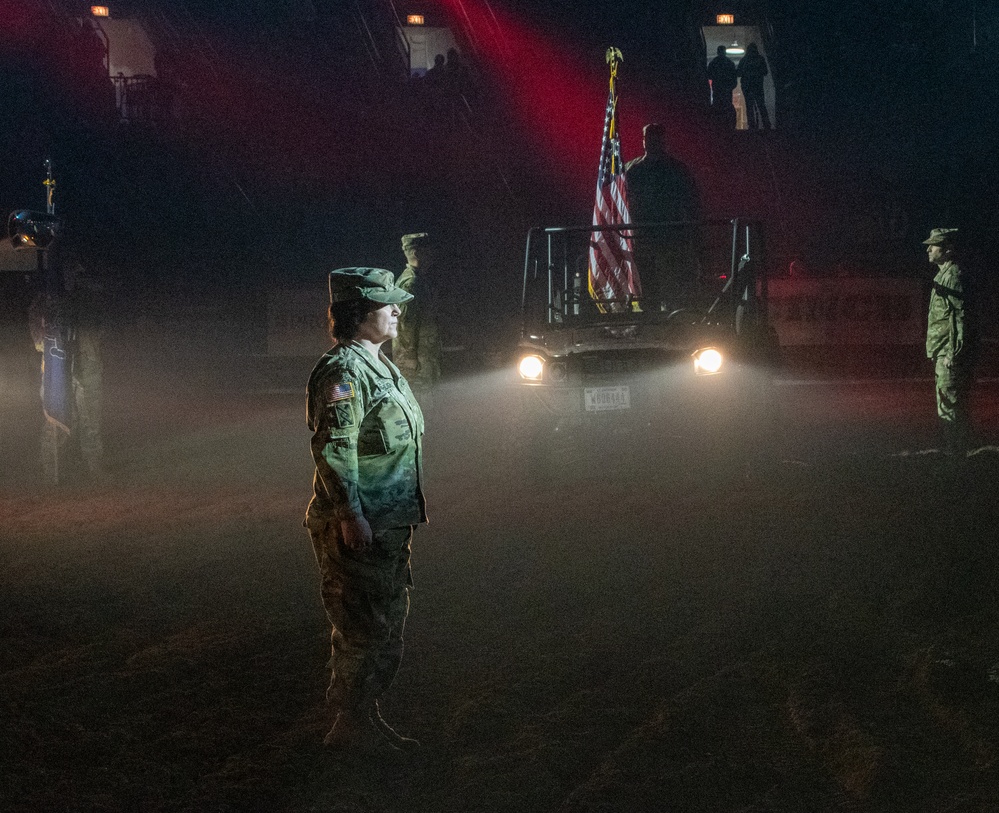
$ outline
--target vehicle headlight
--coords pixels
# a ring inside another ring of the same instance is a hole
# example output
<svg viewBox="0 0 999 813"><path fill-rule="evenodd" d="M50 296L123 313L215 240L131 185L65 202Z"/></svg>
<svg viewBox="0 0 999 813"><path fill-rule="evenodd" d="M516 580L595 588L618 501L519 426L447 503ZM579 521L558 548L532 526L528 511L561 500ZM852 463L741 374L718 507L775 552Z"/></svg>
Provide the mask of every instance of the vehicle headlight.
<svg viewBox="0 0 999 813"><path fill-rule="evenodd" d="M540 357L536 355L528 355L521 359L518 366L519 372L522 378L537 381L542 378L544 367L544 360Z"/></svg>
<svg viewBox="0 0 999 813"><path fill-rule="evenodd" d="M711 347L696 350L692 355L694 363L695 373L699 375L710 375L720 373L724 362L722 353L718 349Z"/></svg>

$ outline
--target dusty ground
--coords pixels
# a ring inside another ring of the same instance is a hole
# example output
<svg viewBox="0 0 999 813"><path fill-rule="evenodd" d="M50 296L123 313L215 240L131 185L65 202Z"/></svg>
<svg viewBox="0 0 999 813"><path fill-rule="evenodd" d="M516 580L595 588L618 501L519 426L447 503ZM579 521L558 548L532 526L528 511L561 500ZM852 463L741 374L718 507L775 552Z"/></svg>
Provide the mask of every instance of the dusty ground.
<svg viewBox="0 0 999 813"><path fill-rule="evenodd" d="M425 743L418 757L336 762L320 746L328 721L323 703L327 634L309 542L301 526L311 471L301 395L158 381L114 380L108 410L108 480L51 491L37 484L24 457L7 466L0 495L0 626L0 808L7 810L234 810L371 812L641 811L994 811L999 809L999 648L995 576L999 457L988 447L959 465L931 452L931 382L781 383L775 390L777 432L762 464L720 471L645 438L622 441L616 452L574 457L574 469L540 482L523 476L524 460L509 406L495 376L458 381L437 400L427 441L432 525L419 531L414 550L415 584L403 671L383 707L387 718ZM999 438L994 385L986 385L976 406L984 443Z"/></svg>

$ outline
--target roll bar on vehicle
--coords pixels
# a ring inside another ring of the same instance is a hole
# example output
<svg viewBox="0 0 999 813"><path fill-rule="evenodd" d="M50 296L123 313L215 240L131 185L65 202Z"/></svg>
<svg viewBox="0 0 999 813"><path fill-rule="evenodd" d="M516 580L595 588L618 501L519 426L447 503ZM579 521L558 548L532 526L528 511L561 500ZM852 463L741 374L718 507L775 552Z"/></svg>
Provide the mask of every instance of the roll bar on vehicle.
<svg viewBox="0 0 999 813"><path fill-rule="evenodd" d="M546 237L547 293L547 324L556 322L555 288L556 274L561 274L562 291L569 291L575 271L571 268L568 253L563 250L560 263L554 237L609 231L622 232L637 232L670 228L685 228L727 224L731 226L731 250L728 279L720 295L707 311L712 313L725 294L729 294L733 312L738 307L749 307L756 299L756 280L761 279L761 299L766 300L766 278L761 274L762 236L758 221L747 218L737 217L699 221L682 221L565 227L534 227L529 230L526 243L521 298L522 317L526 317L529 284L539 279L538 258L533 258L534 245L541 236ZM575 315L579 313L579 301L574 301ZM561 308L565 308L571 303L564 301ZM526 325L522 325L522 333L526 333ZM535 261L532 275L532 257Z"/></svg>

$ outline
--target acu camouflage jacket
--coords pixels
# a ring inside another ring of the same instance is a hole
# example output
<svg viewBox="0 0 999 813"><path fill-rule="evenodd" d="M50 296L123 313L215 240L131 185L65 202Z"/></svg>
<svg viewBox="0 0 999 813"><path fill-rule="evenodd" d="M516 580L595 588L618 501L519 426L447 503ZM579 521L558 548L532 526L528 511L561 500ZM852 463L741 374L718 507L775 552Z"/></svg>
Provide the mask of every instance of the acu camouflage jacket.
<svg viewBox="0 0 999 813"><path fill-rule="evenodd" d="M393 363L380 353L381 369L365 348L349 343L333 347L316 364L308 384L307 423L314 434L310 445L315 463L314 494L308 509L306 524L322 520L340 520L362 515L375 531L427 522L425 500L422 487L422 438L424 427L423 415L406 380Z"/></svg>
<svg viewBox="0 0 999 813"><path fill-rule="evenodd" d="M393 360L417 390L432 388L441 379L441 363L443 348L437 317L437 292L412 266L408 265L395 281L397 286L414 295L413 300L400 306L401 312L397 337L392 344Z"/></svg>
<svg viewBox="0 0 999 813"><path fill-rule="evenodd" d="M945 262L934 277L929 307L926 347L927 358L934 358L943 355L955 357L966 351L971 335L968 304L965 299L966 291L965 279L958 265L953 262Z"/></svg>

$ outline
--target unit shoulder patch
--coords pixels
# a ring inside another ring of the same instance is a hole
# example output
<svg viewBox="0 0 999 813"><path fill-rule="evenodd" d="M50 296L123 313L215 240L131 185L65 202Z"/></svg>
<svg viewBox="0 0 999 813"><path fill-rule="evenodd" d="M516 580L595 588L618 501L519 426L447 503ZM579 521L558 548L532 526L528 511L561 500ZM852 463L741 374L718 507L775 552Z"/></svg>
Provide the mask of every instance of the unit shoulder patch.
<svg viewBox="0 0 999 813"><path fill-rule="evenodd" d="M352 429L357 426L357 422L354 411L353 405L353 401L349 399L344 399L336 402L332 402L327 406L330 410L333 422L338 429Z"/></svg>

